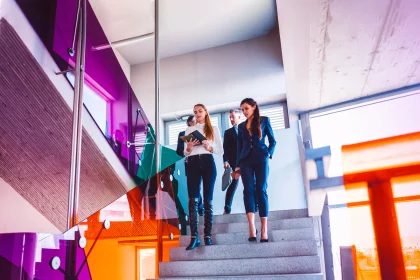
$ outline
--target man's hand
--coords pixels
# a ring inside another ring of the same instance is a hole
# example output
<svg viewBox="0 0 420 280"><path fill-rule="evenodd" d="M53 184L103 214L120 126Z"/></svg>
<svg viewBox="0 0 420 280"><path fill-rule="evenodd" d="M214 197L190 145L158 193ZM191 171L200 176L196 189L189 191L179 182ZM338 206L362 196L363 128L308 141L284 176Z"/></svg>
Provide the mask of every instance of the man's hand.
<svg viewBox="0 0 420 280"><path fill-rule="evenodd" d="M230 167L229 163L227 162L225 162L224 165L224 169L229 169Z"/></svg>
<svg viewBox="0 0 420 280"><path fill-rule="evenodd" d="M240 169L238 166L235 170L235 179L238 180L240 176Z"/></svg>

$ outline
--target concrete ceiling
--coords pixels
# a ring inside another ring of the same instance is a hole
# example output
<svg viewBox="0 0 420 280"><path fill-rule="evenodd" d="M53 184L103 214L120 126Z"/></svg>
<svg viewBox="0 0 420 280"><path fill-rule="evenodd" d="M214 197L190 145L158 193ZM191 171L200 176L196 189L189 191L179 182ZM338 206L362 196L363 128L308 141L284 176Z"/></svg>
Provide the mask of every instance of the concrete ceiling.
<svg viewBox="0 0 420 280"><path fill-rule="evenodd" d="M210 1L200 0L160 0L160 50L161 58L174 56L259 37L268 34L270 30L276 27L277 19L275 0L214 0ZM154 31L154 0L126 0L122 1L108 0L89 0L108 38L112 42L146 34ZM131 66L132 65L154 60L154 37L127 46L119 47L118 50Z"/></svg>
<svg viewBox="0 0 420 280"><path fill-rule="evenodd" d="M352 1L342 0L316 0L308 2L304 0L277 0L277 6L286 80L288 105L292 113L309 110L363 97L420 83L420 2L416 0L356 0Z"/></svg>

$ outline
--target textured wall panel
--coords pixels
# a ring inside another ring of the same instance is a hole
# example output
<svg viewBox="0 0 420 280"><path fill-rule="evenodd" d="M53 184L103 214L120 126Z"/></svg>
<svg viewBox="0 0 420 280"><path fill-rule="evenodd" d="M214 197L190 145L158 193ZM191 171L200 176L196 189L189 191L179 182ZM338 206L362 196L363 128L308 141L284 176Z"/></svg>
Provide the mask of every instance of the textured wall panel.
<svg viewBox="0 0 420 280"><path fill-rule="evenodd" d="M0 176L55 225L63 231L66 227L70 164L72 125L72 112L48 78L42 69L11 26L3 18L0 22ZM84 219L105 206L125 193L125 188L112 168L87 133L83 130L80 197L79 206L79 220Z"/></svg>

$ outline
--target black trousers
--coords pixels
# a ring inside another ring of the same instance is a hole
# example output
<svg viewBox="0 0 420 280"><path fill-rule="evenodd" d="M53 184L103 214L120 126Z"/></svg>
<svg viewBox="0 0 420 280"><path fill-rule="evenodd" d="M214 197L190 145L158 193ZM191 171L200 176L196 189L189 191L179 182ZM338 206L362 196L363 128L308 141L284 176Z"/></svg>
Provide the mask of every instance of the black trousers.
<svg viewBox="0 0 420 280"><path fill-rule="evenodd" d="M204 206L202 196L200 192L199 199L199 204L198 209L199 207L199 213L201 213L201 216L204 212ZM186 158L184 162L185 172L185 173L188 178L188 166Z"/></svg>
<svg viewBox="0 0 420 280"><path fill-rule="evenodd" d="M188 173L187 180L188 192L189 198L193 198L200 199L200 187L202 181L203 183L203 201L212 201L213 197L214 187L217 174L216 166L214 160L213 155L209 154L201 154L188 157L187 160L188 161L187 166Z"/></svg>

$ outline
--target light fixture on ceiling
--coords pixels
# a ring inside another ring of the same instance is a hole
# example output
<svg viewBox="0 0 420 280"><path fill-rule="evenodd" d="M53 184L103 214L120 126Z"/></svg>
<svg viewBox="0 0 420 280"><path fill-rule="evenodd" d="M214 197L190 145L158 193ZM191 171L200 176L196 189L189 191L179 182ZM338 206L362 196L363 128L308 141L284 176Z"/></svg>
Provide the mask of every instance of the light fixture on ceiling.
<svg viewBox="0 0 420 280"><path fill-rule="evenodd" d="M146 40L154 38L154 32L152 32L146 34L121 40L113 42L112 42L109 44L104 44L96 46L92 46L92 50L97 51L111 48L112 47L116 48L125 46L133 44Z"/></svg>

